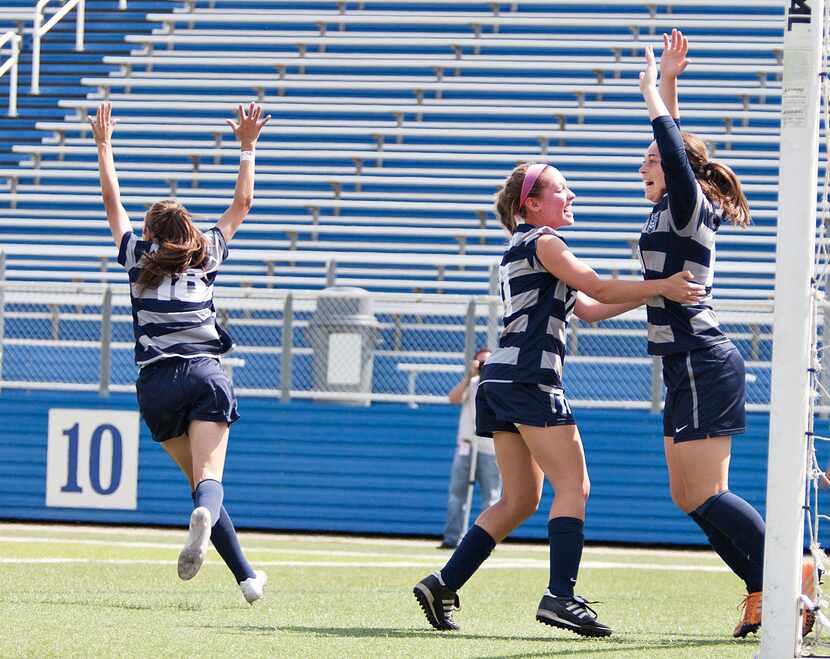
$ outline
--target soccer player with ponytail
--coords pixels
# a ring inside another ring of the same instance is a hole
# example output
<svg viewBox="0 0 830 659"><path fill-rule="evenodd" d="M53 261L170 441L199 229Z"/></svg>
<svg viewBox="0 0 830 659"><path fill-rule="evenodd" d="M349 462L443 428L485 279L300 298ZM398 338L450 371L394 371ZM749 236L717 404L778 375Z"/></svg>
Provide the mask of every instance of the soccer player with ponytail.
<svg viewBox="0 0 830 659"><path fill-rule="evenodd" d="M706 298L695 304L678 304L659 296L647 300L649 354L661 356L666 393L663 421L664 446L672 499L702 530L717 553L747 587L742 615L732 634L738 638L760 629L765 522L751 504L729 490L728 477L731 454L731 436L745 432L745 364L734 343L723 333L711 305L717 231L724 221L743 228L750 224L749 207L736 174L726 165L710 160L705 144L697 137L680 131L677 79L687 66L688 39L675 29L664 37L658 89L657 66L652 49L646 48L646 65L639 84L648 108L655 138L646 152L640 171L648 200L655 204L642 230L639 246L645 280L665 277L681 270L692 270L698 283L706 287Z"/></svg>
<svg viewBox="0 0 830 659"><path fill-rule="evenodd" d="M254 171L254 151L260 132L270 117L262 117L262 109L253 103L246 109L239 105L237 121L227 121L241 145L240 165L233 201L214 227L202 233L195 225L189 212L175 201L161 201L152 205L145 217L142 238L133 233L129 218L121 201L111 138L115 123L109 103L103 103L90 121L98 151L100 180L106 214L118 252L118 261L128 271L135 338L135 357L140 370L136 386L140 411L153 436L182 470L189 482L194 509L190 517L188 539L178 558L178 576L185 581L194 577L203 563L209 539L232 572L249 604L263 597L267 575L252 568L243 554L231 519L223 505L222 479L230 425L239 418L234 392L218 358L233 346L230 337L217 322L212 289L220 266L228 254L227 245L246 216L253 201Z"/></svg>
<svg viewBox="0 0 830 659"><path fill-rule="evenodd" d="M660 295L684 303L695 303L704 295L703 287L692 283L692 272L680 272L669 278L644 282L603 279L571 253L558 229L574 224L573 203L575 196L558 170L546 163L520 164L508 177L497 198L497 214L511 235L499 267L501 296L504 303L503 329L498 346L482 367L476 399L476 435L494 438L496 457L503 480L501 499L481 513L443 568L416 583L413 592L433 628L443 630L458 630L452 614L459 605L458 590L467 582L499 542L538 508L545 477L549 480L555 493L549 515L550 567L549 583L536 612L537 621L585 636L609 636L613 630L599 621L587 601L574 593L584 540L583 528L590 485L580 434L562 385L567 326L572 313L591 323L609 318L641 305L646 297Z"/></svg>

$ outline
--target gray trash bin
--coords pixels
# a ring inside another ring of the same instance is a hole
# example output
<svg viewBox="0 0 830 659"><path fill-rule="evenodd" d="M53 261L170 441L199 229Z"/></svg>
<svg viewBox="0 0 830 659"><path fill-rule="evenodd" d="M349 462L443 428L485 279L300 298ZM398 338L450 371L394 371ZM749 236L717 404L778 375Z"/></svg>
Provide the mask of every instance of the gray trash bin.
<svg viewBox="0 0 830 659"><path fill-rule="evenodd" d="M371 297L365 289L350 287L331 287L322 291L317 301L316 309L307 328L307 340L313 351L313 391L351 393L370 393L372 389L373 357L379 334L379 324L372 311ZM333 401L361 404L369 404L366 399L345 399Z"/></svg>

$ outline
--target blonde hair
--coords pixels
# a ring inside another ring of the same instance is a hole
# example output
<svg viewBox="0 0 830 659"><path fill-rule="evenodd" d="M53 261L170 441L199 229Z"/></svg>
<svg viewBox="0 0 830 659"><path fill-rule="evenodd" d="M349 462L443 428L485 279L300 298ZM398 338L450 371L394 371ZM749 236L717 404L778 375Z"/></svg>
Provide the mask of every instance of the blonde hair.
<svg viewBox="0 0 830 659"><path fill-rule="evenodd" d="M165 200L153 204L147 213L144 224L154 240L159 246L158 250L145 253L142 263L142 269L137 283L139 290L156 288L166 277L181 273L192 267L201 267L207 259L207 241L201 232L197 229L189 212L178 202L171 200Z"/></svg>
<svg viewBox="0 0 830 659"><path fill-rule="evenodd" d="M687 158L704 193L707 198L719 204L723 210L723 216L729 220L733 225L745 228L751 223L749 204L743 192L741 184L733 170L724 164L709 160L709 153L704 141L692 134L684 132L682 136Z"/></svg>
<svg viewBox="0 0 830 659"><path fill-rule="evenodd" d="M516 216L524 217L525 210L523 206L519 207L521 199L521 191L525 176L529 167L535 163L530 162L521 164L514 168L496 194L496 208L497 214L502 224L512 234L516 232L517 224ZM541 175L534 184L527 197L537 197L544 188Z"/></svg>

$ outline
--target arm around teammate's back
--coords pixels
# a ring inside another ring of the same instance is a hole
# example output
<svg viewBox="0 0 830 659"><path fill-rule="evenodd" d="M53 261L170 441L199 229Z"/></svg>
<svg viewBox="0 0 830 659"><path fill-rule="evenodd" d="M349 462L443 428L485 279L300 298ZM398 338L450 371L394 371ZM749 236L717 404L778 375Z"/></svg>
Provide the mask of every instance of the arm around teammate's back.
<svg viewBox="0 0 830 659"><path fill-rule="evenodd" d="M598 301L606 304L631 302L658 295L682 304L697 304L706 294L704 286L693 283L694 275L688 271L679 272L667 278L644 281L626 281L602 278L591 268L575 256L567 247L563 241L552 235L545 235L538 238L536 254L545 269L560 280Z"/></svg>

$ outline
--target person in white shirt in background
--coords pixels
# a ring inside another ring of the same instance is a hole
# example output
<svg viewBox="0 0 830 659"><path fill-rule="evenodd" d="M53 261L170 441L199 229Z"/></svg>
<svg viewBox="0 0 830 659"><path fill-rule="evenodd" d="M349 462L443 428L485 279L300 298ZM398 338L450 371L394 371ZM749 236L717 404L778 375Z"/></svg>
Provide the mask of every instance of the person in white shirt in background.
<svg viewBox="0 0 830 659"><path fill-rule="evenodd" d="M446 523L440 548L454 550L466 530L472 498L468 483L474 479L479 484L482 509L486 509L500 499L501 479L495 456L494 442L492 438L479 437L475 433L475 401L479 380L480 367L492 353L487 349L480 349L475 354L470 369L463 379L448 393L449 403L461 406L457 438L457 446L452 465Z"/></svg>

